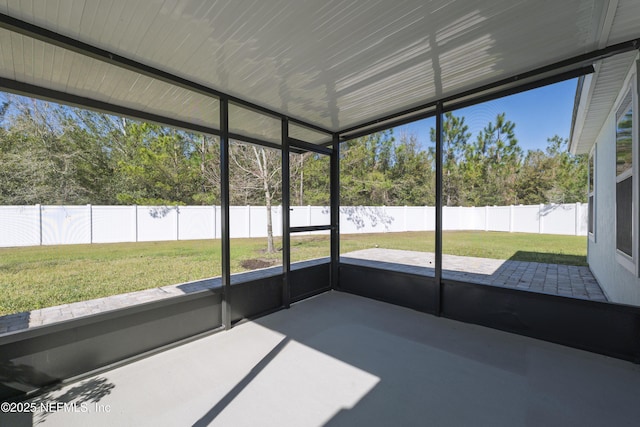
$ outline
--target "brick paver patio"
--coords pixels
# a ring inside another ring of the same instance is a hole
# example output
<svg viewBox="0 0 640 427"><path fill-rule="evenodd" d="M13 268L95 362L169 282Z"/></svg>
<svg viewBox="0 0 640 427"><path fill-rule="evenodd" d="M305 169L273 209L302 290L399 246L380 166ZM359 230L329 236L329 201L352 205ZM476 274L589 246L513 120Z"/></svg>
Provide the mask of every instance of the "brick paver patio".
<svg viewBox="0 0 640 427"><path fill-rule="evenodd" d="M570 297L600 301L607 300L597 282L587 267L456 256L443 254L443 278L479 284L507 287ZM216 288L221 286L221 278L213 278L175 285L171 285L134 292L9 315L0 317L0 335L81 317L129 307L144 303ZM348 253L341 256L341 262L368 266L429 276L434 276L435 255L431 253L373 248ZM231 280L232 284L256 279L280 273L281 267L270 268L232 275ZM328 262L326 258L292 264L292 269L302 268L322 262Z"/></svg>
<svg viewBox="0 0 640 427"><path fill-rule="evenodd" d="M505 287L597 301L608 301L588 267L483 258L449 255L443 254L443 278L472 283ZM435 276L435 253L375 248L351 252L342 256L342 262L388 269L422 275Z"/></svg>

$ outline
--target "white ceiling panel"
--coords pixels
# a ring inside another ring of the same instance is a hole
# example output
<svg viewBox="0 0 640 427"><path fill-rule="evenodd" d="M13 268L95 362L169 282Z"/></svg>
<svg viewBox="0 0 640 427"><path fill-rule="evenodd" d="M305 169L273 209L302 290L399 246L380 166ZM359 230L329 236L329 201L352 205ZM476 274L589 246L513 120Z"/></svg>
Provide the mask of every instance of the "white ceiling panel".
<svg viewBox="0 0 640 427"><path fill-rule="evenodd" d="M22 1L0 0L0 12L245 100L332 131L337 131L445 97L596 49L608 1L600 0L488 0L471 2L463 0L307 0L38 0ZM68 91L90 91L92 96L108 97L114 103L146 104L145 95L163 96L163 102L152 107L181 112L186 100L178 94L120 74L112 67L107 71L92 64L73 61L73 67L90 67L92 73L107 73L124 81L116 84L107 76L96 79L74 76L66 85ZM0 74L22 81L38 78L43 84L47 72L52 73L50 85L61 85L62 76L39 65L52 59L46 48L43 59L26 63L14 53L10 59L19 63L8 63L3 49ZM636 11L638 0L618 0L619 13L607 44L640 37ZM196 110L193 120L201 124L203 112ZM68 58L59 64L69 66Z"/></svg>
<svg viewBox="0 0 640 427"><path fill-rule="evenodd" d="M0 55L1 61L0 76L37 86L145 112L215 129L219 129L219 100L148 77L71 51L2 29L0 29Z"/></svg>
<svg viewBox="0 0 640 427"><path fill-rule="evenodd" d="M316 131L307 127L301 126L290 122L288 128L289 136L298 140L314 144L326 144L332 142L332 135Z"/></svg>
<svg viewBox="0 0 640 427"><path fill-rule="evenodd" d="M281 144L282 140L282 125L279 119L254 111L232 103L229 103L229 131L235 134L258 139L276 144Z"/></svg>

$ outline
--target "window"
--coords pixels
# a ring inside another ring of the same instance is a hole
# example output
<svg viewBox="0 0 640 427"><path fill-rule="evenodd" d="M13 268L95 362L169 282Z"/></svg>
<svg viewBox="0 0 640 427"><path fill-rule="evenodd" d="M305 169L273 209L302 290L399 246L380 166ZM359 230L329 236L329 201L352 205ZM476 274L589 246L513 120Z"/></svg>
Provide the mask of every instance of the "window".
<svg viewBox="0 0 640 427"><path fill-rule="evenodd" d="M633 258L633 146L633 119L632 96L630 91L622 102L616 116L616 247L619 253L624 255L631 259Z"/></svg>
<svg viewBox="0 0 640 427"><path fill-rule="evenodd" d="M590 238L595 242L595 159L597 148L597 146L594 146L591 151L589 156L588 163L588 233Z"/></svg>

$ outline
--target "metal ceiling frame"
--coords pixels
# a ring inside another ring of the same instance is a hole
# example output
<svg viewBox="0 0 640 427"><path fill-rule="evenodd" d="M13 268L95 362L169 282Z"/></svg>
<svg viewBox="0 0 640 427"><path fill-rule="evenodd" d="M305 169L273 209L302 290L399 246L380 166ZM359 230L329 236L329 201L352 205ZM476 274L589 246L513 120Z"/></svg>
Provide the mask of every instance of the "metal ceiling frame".
<svg viewBox="0 0 640 427"><path fill-rule="evenodd" d="M320 127L227 94L150 66L140 63L32 24L16 19L0 13L0 27L179 87L219 99L220 129L209 128L162 116L6 79L0 79L0 87L14 91L96 109L140 118L183 128L219 135L220 141L222 248L222 322L226 329L230 328L232 315L230 270L229 151L231 138L282 150L283 262L284 266L282 303L284 308L290 305L290 233L309 230L289 226L289 154L292 148L330 156L331 214L331 224L317 229L331 230L331 286L334 290L339 283L339 141L362 136L427 117L436 116L436 253L435 277L437 289L436 314L440 314L442 310L442 162L442 119L445 112L506 96L593 72L593 62L621 53L640 48L640 39L631 40L570 58L468 90L335 132L329 131ZM229 102L281 120L282 144L280 145L229 132ZM290 122L333 137L328 144L313 144L288 137Z"/></svg>
<svg viewBox="0 0 640 427"><path fill-rule="evenodd" d="M436 106L440 101L445 112L506 96L593 72L591 63L621 53L636 50L640 47L640 39L634 39L570 58L453 95L337 131L341 141L355 138L418 120L434 116ZM195 92L230 102L271 117L282 119L330 136L335 133L319 126L294 118L220 91L127 58L30 23L0 13L0 27L134 72ZM221 134L219 129L197 125L163 116L144 112L99 101L5 79L0 79L0 86L11 91L34 94L52 99L57 98L65 102L114 113L143 119L216 135ZM245 141L275 148L280 146L246 136L234 135ZM306 150L310 149L309 145L327 146L332 145L333 141L323 144L299 144L295 141L291 145ZM558 70L569 68L565 73L557 73Z"/></svg>
<svg viewBox="0 0 640 427"><path fill-rule="evenodd" d="M270 109L175 75L94 46L27 22L17 19L5 14L0 13L0 27L52 45L57 46L106 63L117 66L160 81L208 96L227 99L228 101L258 112L277 118L286 118L290 121L331 136L334 133L319 126L282 114Z"/></svg>
<svg viewBox="0 0 640 427"><path fill-rule="evenodd" d="M436 106L440 101L443 105L443 112L447 112L544 86L593 73L593 63L606 58L627 52L640 49L640 37L550 64L488 84L437 100L344 129L338 132L342 141L355 138L436 115ZM379 126L371 127L379 123Z"/></svg>
<svg viewBox="0 0 640 427"><path fill-rule="evenodd" d="M284 114L161 70L27 22L0 13L0 27L83 55L113 65L195 92L220 99L224 98L233 103L263 114L288 121L330 136L336 133L343 140L365 135L435 115L436 104L441 101L445 112L516 93L546 84L555 78L564 79L558 70L567 69L565 79L589 73L588 67L594 62L611 56L640 48L640 38L630 40L560 61L468 90L357 125L333 132L324 128ZM89 107L126 115L153 117L152 121L173 122L179 127L184 127L195 130L206 129L206 133L220 134L218 129L192 126L172 119L77 96L65 94L61 100L76 104L82 100ZM2 79L2 86L10 90L20 83L10 84L10 80ZM46 89L33 86L32 88L43 94ZM317 144L328 146L334 142L330 141L325 144Z"/></svg>
<svg viewBox="0 0 640 427"><path fill-rule="evenodd" d="M215 321L219 312L222 326L212 331L232 328L234 320L247 314L242 302L254 297L251 292L270 286L282 293L262 308L277 309L288 307L296 300L291 288L305 279L291 279L290 232L330 230L330 289L354 292L341 286L340 275L344 278L343 283L364 283L374 291L367 296L402 305L396 295L398 285L413 292L404 292L411 300L410 307L429 306L428 312L451 319L465 321L547 340L636 362L640 361L640 341L632 339L640 314L636 308L620 305L609 305L510 289L453 282L442 278L442 228L443 224L442 151L443 114L447 112L594 72L592 63L610 56L639 49L640 38L578 56L454 95L372 120L337 132L332 132L142 64L12 18L0 13L0 27L194 91L219 99L220 129L195 124L8 79L0 77L0 87L15 92L219 136L220 148L221 248L221 271L222 293L219 307L209 296L217 297L216 291L156 302L144 307L145 319L166 314L166 304L183 301L205 301L197 306L188 305L189 320L193 320L194 306L204 326ZM409 277L406 274L340 264L340 142L432 116L436 117L436 163L435 278L420 276ZM260 282L231 298L230 182L229 177L231 141L235 139L281 150L282 160L282 175L283 269L282 278L272 278L275 284ZM290 227L289 153L306 151L330 156L330 225L306 227ZM29 331L40 335L53 334L38 342L27 340L11 347L4 343L0 344L24 354L48 354L51 343L63 339L72 343L65 347L71 361L83 357L87 349L75 345L75 340L65 339L78 334L97 333L94 318L82 319ZM282 145L229 132L229 102L280 119ZM329 135L332 141L325 144L314 144L289 137L289 122ZM487 318L487 307L495 312L508 310L522 316L526 321L515 326L509 319ZM547 320L547 311L555 319L565 319L569 313L580 321L551 325ZM104 325L123 314L112 312L100 315L103 323L97 327L105 334ZM96 365L93 369L106 369L152 353L148 352L105 366ZM605 330L597 329L595 336L591 331L605 320L615 326ZM101 348L111 345L124 334L104 341ZM167 339L164 329L157 328L157 337ZM185 340L193 340L210 331L188 336ZM172 343L151 351L159 351L177 344ZM68 360L64 360L65 369L70 373ZM382 286L378 283L384 283L384 292L376 293ZM538 316L541 307L545 309L544 316ZM131 349L127 344L125 354L130 355ZM108 328L108 336L114 336L112 330ZM593 327L584 329L583 322ZM147 323L154 325L155 317ZM211 308L215 316L208 316ZM327 281L322 275L318 281Z"/></svg>
<svg viewBox="0 0 640 427"><path fill-rule="evenodd" d="M0 77L0 89L16 94L35 97L55 102L62 102L68 105L100 111L106 113L119 115L167 125L174 127L219 136L221 130L210 127L199 125L158 114L144 112L142 111L72 94L17 81Z"/></svg>

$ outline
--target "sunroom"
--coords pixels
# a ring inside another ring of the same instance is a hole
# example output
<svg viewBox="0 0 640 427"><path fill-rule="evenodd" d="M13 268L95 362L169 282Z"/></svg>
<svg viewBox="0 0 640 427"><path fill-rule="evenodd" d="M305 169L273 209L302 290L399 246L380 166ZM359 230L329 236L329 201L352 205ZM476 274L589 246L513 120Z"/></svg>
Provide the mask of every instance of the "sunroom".
<svg viewBox="0 0 640 427"><path fill-rule="evenodd" d="M603 71L610 63L634 58L640 45L639 6L635 1L572 0L564 2L454 1L208 2L199 0L134 2L115 0L0 2L0 90L173 127L213 137L219 146L219 229L220 277L159 289L160 298L121 294L118 305L62 317L54 321L8 330L0 335L0 420L16 426L46 422L56 425L326 425L407 425L603 424L632 425L640 420L640 369L640 309L629 301L567 297L559 292L518 288L507 275L502 286L450 273L443 248L443 228L452 211L443 206L443 127L445 114L469 106ZM435 120L434 156L433 261L426 267L391 265L390 259L355 260L341 252L340 167L342 146L357 138L428 118ZM269 150L281 169L279 222L281 262L276 268L237 274L232 264L233 232L245 218L233 212L234 142ZM321 219L299 224L300 211L292 206L294 156L307 153L322 160L329 197ZM295 256L299 236L319 236L327 257L310 260ZM612 78L601 90L619 93L626 81ZM590 119L576 106L575 117L588 125Z"/></svg>

